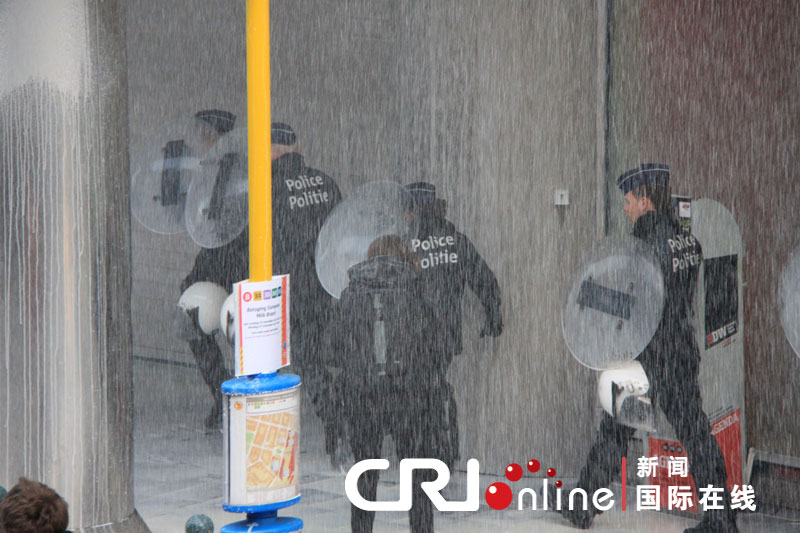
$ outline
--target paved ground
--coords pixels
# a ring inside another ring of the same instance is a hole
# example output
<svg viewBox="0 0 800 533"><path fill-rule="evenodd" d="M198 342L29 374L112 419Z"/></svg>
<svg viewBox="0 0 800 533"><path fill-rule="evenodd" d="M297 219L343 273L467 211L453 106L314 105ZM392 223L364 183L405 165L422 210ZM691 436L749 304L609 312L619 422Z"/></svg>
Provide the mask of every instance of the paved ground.
<svg viewBox="0 0 800 533"><path fill-rule="evenodd" d="M243 515L226 513L221 509L223 486L222 436L220 432L209 433L202 429L203 420L210 407L210 397L200 382L196 369L188 365L164 365L138 359L134 366L136 405L134 480L136 508L154 533L182 533L187 518L199 512L212 518L217 532L222 525L244 519ZM302 502L280 513L304 519L304 532L349 532L349 504L344 493L344 473L332 468L322 449L320 424L316 417L304 411L302 417L300 466ZM484 504L477 513L435 513L436 532L545 532L576 531L556 513L543 511L493 510ZM591 531L665 533L679 532L696 522L692 519L663 513L612 510L596 518ZM740 531L779 533L800 530L800 516L778 518L760 514L739 517ZM375 532L408 532L407 513L379 513L376 519ZM382 475L378 499L395 499L397 492L397 470ZM455 474L448 489L454 500L464 493L465 474ZM483 476L481 482L481 491L502 476ZM186 392L199 390L195 397Z"/></svg>

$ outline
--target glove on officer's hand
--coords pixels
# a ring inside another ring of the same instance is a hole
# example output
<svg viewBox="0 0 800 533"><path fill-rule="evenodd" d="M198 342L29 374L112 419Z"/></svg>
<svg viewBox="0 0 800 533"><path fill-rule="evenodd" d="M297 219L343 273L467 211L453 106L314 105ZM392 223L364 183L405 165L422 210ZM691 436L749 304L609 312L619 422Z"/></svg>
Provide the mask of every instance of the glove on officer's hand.
<svg viewBox="0 0 800 533"><path fill-rule="evenodd" d="M482 328L480 332L480 337L482 338L488 335L492 337L498 337L502 334L503 328L502 322L498 321L487 321Z"/></svg>

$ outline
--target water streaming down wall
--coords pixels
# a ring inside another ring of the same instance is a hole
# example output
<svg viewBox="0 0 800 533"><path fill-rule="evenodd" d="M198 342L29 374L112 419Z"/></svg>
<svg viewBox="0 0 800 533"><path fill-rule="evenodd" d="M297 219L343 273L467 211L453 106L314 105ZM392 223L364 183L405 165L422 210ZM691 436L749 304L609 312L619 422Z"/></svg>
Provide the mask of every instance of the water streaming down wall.
<svg viewBox="0 0 800 533"><path fill-rule="evenodd" d="M117 3L76 0L52 5L41 1L0 5L0 184L0 470L0 484L11 487L20 475L41 481L55 488L68 501L71 529L81 531L148 531L133 507L132 477L132 405L130 303L130 233L124 40Z"/></svg>
<svg viewBox="0 0 800 533"><path fill-rule="evenodd" d="M597 200L595 170L598 131L596 126L599 4L580 5L556 2L492 2L466 1L354 2L276 2L272 6L273 71L273 113L294 121L309 153L336 177L345 190L373 179L396 179L402 183L429 180L448 203L448 218L470 238L496 275L501 288L505 330L496 340L478 337L484 318L482 307L468 290L464 305L464 353L455 359L449 372L457 397L463 461L476 457L486 472L501 472L509 462L536 458L557 468L561 476L576 476L591 441L594 376L571 358L561 337L560 312L574 264L596 235ZM555 189L569 190L570 205L562 209L554 206ZM291 38L300 28L306 29L302 41Z"/></svg>
<svg viewBox="0 0 800 533"><path fill-rule="evenodd" d="M603 93L597 81L604 56L597 28L606 26L603 3L472 1L272 0L272 116L294 125L309 163L335 176L346 195L368 179L398 178L403 183L428 178L448 200L450 217L472 240L496 272L504 294L505 332L496 342L477 338L483 313L471 296L465 305L465 354L455 361L451 376L458 390L464 456L479 458L488 471L532 454L574 476L582 463L593 432L594 376L570 359L561 337L558 313L574 265L602 225L596 213L607 210L609 234L629 231L614 178L643 159L670 162L675 192L716 199L734 211L745 236L750 285L744 293L748 378L749 441L761 448L798 456L797 425L786 424L799 404L791 378L800 364L780 332L771 289L784 255L796 247L798 126L797 99L797 24L792 2L777 2L760 15L761 5L609 1L610 70L608 152L602 161L603 129L596 112ZM127 1L132 153L164 123L209 107L229 109L244 117L244 4L224 5L211 0L162 4L157 10L144 0ZM139 316L137 352L147 357L191 361L190 353L174 339L164 312L153 311L158 300L174 306L180 280L189 270L197 249L186 236L153 237L140 224L134 258ZM568 189L571 204L563 209L553 206L554 189ZM607 190L599 190L595 167L607 168Z"/></svg>
<svg viewBox="0 0 800 533"><path fill-rule="evenodd" d="M478 337L485 316L471 292L465 302L465 353L452 364L451 375L458 397L463 459L479 458L486 471L500 472L511 461L527 461L531 455L575 477L592 439L595 377L571 358L560 336L560 309L573 266L597 233L596 171L598 83L598 7L556 2L486 2L399 1L271 1L272 117L293 125L309 164L334 176L345 195L369 180L431 181L448 201L449 217L472 241L495 272L503 292L504 334L496 340ZM209 107L229 109L243 118L245 87L239 65L244 61L243 14L214 2L175 3L157 10L142 0L127 3L132 154L162 132L164 123ZM174 307L180 279L190 270L195 250L178 236L156 236L134 223L134 344L136 352L150 359L191 361L191 355L180 354L165 310ZM554 190L569 189L571 204L562 210L553 205ZM190 251L180 268L173 267L181 250ZM148 367L143 371L163 374L163 365ZM154 63L168 66L154 73Z"/></svg>

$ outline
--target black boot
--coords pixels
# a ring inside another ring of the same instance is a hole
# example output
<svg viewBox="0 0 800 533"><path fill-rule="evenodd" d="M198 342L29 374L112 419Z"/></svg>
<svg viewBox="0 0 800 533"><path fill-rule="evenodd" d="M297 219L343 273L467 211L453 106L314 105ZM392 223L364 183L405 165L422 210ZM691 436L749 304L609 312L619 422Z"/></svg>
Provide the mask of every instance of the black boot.
<svg viewBox="0 0 800 533"><path fill-rule="evenodd" d="M222 415L223 415L221 401L216 401L215 397L215 401L209 414L204 421L204 425L206 429L211 430L218 430L222 428Z"/></svg>
<svg viewBox="0 0 800 533"><path fill-rule="evenodd" d="M205 428L209 430L219 430L222 428L223 410L222 403L223 405L223 395L220 388L212 391L212 395L214 402L210 411L204 422Z"/></svg>
<svg viewBox="0 0 800 533"><path fill-rule="evenodd" d="M197 339L190 341L189 345L197 363L199 370L204 381L210 389L214 402L211 410L204 423L205 429L216 430L222 428L222 397L221 386L223 382L231 378L230 374L225 365L224 359L213 335L199 335Z"/></svg>
<svg viewBox="0 0 800 533"><path fill-rule="evenodd" d="M346 472L348 466L352 464L352 454L350 450L344 421L337 425L331 424L325 424L325 448L330 460L331 465L336 471Z"/></svg>

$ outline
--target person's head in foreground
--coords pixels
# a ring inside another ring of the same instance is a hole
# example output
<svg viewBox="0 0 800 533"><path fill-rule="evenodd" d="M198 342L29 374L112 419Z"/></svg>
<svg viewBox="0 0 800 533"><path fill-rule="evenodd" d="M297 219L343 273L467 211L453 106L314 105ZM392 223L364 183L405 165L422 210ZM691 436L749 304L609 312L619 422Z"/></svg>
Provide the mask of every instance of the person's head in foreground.
<svg viewBox="0 0 800 533"><path fill-rule="evenodd" d="M0 530L4 533L62 533L66 531L69 520L67 504L56 491L44 484L21 477L18 482L0 502Z"/></svg>

